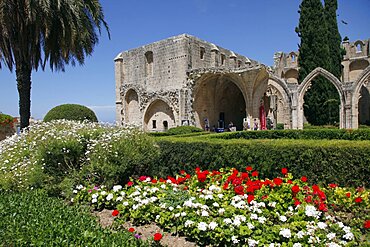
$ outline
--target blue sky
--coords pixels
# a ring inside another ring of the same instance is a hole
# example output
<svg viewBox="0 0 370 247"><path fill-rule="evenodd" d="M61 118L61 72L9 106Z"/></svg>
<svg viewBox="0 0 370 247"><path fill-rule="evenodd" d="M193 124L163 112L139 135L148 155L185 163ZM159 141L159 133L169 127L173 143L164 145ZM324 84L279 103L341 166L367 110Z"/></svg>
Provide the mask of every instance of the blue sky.
<svg viewBox="0 0 370 247"><path fill-rule="evenodd" d="M100 121L109 122L114 122L115 114L115 102L114 58L120 52L183 33L188 33L261 62L267 65L273 65L273 54L278 51L283 51L287 52L298 49L299 39L294 31L299 19L298 10L301 0L141 0L130 1L120 0L101 0L106 18L111 30L111 41L103 31L100 41L91 57L86 60L84 66L67 66L65 72L50 72L50 70L33 72L32 77L31 105L31 115L38 119L42 119L49 109L55 106L66 103L74 103L89 106L96 112ZM339 7L338 14L339 29L342 37L348 36L351 41L370 38L370 0L338 0ZM8 69L3 67L0 71L0 111L18 117L18 95L15 78L15 73L10 73ZM346 21L347 25L343 24L341 20Z"/></svg>

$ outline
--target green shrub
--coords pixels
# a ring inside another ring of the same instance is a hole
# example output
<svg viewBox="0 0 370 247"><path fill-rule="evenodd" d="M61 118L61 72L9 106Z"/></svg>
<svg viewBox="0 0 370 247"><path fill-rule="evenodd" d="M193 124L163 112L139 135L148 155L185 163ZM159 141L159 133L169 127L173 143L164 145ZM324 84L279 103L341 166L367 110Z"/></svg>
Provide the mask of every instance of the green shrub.
<svg viewBox="0 0 370 247"><path fill-rule="evenodd" d="M319 140L323 139L354 140L370 140L370 129L359 129L355 130L337 129L317 129L297 130L274 130L254 131L250 131L228 132L209 136L210 138L225 139L312 139Z"/></svg>
<svg viewBox="0 0 370 247"><path fill-rule="evenodd" d="M68 206L63 201L53 198L49 198L46 194L41 191L31 191L24 193L0 194L0 246L129 246L150 246L145 242L136 240L130 232L117 231L113 231L109 229L103 229L97 222L96 218L91 215L88 208L84 208L80 206Z"/></svg>
<svg viewBox="0 0 370 247"><path fill-rule="evenodd" d="M120 135L102 135L100 139L97 139L92 147L91 152L88 148L89 155L88 156L89 164L85 166L83 172L90 181L91 183L104 184L110 186L117 184L125 184L128 180L130 176L137 176L148 173L148 172L155 163L159 155L159 149L155 144L151 137L139 131L130 131L132 132L127 132L124 138Z"/></svg>
<svg viewBox="0 0 370 247"><path fill-rule="evenodd" d="M346 186L351 186L370 185L370 146L369 142L361 141L340 141L318 140L223 140L200 138L180 138L169 137L158 140L161 151L161 156L155 168L151 171L151 175L166 176L169 174L174 174L183 169L187 171L192 170L198 166L203 169L216 170L222 167L235 167L241 170L247 165L253 165L264 176L272 178L278 176L282 167L287 167L290 171L298 176L305 176L310 177L313 183L336 183Z"/></svg>
<svg viewBox="0 0 370 247"><path fill-rule="evenodd" d="M48 112L44 118L44 121L48 122L52 120L56 120L60 119L71 120L82 121L87 120L92 122L96 122L98 121L96 116L94 112L90 109L84 106L75 104L63 104L65 105L60 105L53 108Z"/></svg>
<svg viewBox="0 0 370 247"><path fill-rule="evenodd" d="M180 135L184 135L196 133L201 134L199 133L205 132L200 128L199 128L192 126L180 126L169 129L167 132L157 132L149 133L149 135L156 136L163 136Z"/></svg>

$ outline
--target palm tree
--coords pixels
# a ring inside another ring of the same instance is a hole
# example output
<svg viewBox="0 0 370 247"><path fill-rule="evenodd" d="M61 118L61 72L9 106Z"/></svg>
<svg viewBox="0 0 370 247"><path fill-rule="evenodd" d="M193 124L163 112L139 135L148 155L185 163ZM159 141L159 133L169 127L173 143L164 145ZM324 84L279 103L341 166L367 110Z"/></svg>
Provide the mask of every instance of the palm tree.
<svg viewBox="0 0 370 247"><path fill-rule="evenodd" d="M18 92L19 94L19 110L21 121L21 129L29 126L30 110L31 74L32 70L37 70L40 66L44 71L46 64L50 65L51 70L59 70L64 71L65 65L70 63L74 66L76 63L83 64L86 56L92 54L94 46L98 43L98 33L100 36L102 25L107 31L109 36L109 29L104 19L104 15L99 0L0 0L0 69L5 64L11 72L15 68Z"/></svg>

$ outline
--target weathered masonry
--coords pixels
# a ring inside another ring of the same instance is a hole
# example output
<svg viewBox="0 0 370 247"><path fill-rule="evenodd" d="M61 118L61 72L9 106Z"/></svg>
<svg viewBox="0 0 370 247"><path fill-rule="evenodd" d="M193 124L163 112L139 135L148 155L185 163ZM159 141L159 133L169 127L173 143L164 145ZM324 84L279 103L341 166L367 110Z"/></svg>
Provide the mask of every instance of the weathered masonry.
<svg viewBox="0 0 370 247"><path fill-rule="evenodd" d="M115 59L116 95L116 119L119 124L126 125L134 124L140 126L147 131L164 131L172 127L183 125L192 125L203 128L210 127L226 127L229 122L233 123L238 130L250 128L254 121L259 121L261 104L264 108L266 116L275 124L280 123L284 124L284 128L302 129L304 121L303 106L305 93L309 88L313 79L318 76L322 76L328 79L336 88L340 97L340 128L358 128L358 124L370 123L370 99L369 95L370 87L370 61L369 40L342 43L347 53L342 63L343 69L343 74L341 78L337 78L329 72L321 68L317 68L308 75L302 83L298 84L297 52L275 54L275 63L273 67L266 66L256 61L187 34L183 34L127 51L120 53Z"/></svg>

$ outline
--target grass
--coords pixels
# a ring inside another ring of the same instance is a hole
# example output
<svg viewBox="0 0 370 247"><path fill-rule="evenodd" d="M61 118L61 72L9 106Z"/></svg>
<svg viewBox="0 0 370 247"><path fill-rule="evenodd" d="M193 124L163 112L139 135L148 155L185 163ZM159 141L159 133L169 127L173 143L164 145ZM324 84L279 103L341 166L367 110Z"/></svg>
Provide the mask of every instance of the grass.
<svg viewBox="0 0 370 247"><path fill-rule="evenodd" d="M119 231L113 231L110 229L103 229L98 223L96 218L90 214L88 207L76 206L69 206L62 200L48 197L46 193L40 190L21 193L14 193L0 194L0 246L131 246L149 246L148 243L135 239L129 232Z"/></svg>

